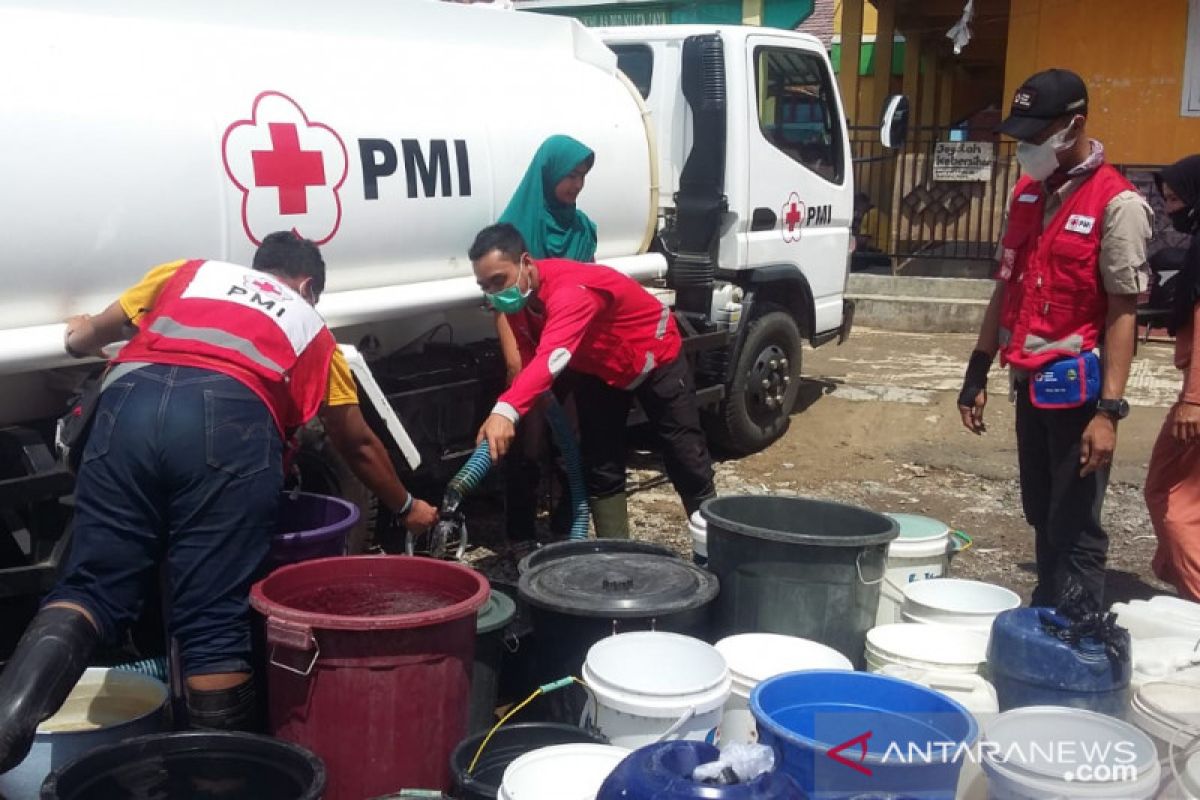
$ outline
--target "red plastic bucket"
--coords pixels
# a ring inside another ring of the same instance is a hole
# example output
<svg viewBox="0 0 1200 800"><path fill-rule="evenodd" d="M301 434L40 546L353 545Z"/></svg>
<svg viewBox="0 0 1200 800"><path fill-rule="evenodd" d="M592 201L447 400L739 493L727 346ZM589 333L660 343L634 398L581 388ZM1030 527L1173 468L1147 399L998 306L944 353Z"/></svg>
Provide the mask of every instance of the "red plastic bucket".
<svg viewBox="0 0 1200 800"><path fill-rule="evenodd" d="M319 559L282 567L252 587L250 603L264 616L268 649L267 677L270 731L277 737L309 748L325 762L329 775L325 800L355 800L386 795L407 788L446 790L450 789L449 755L467 731L477 611L488 598L489 583L482 575L462 565L406 556L359 556Z"/></svg>

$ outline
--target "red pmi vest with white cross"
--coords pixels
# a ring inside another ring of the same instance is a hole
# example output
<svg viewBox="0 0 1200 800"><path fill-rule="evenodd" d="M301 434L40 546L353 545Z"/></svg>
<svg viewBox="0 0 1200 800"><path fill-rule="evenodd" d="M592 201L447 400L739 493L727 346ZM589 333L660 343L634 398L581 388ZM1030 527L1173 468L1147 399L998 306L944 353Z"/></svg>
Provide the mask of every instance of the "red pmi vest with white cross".
<svg viewBox="0 0 1200 800"><path fill-rule="evenodd" d="M1134 187L1110 165L1103 164L1075 190L1043 228L1045 192L1042 184L1027 177L1021 177L1013 191L998 277L1007 283L1000 317L1002 362L1030 372L1061 358L1092 350L1097 346L1106 321L1108 297L1099 273L1099 257L1106 207L1116 195Z"/></svg>
<svg viewBox="0 0 1200 800"><path fill-rule="evenodd" d="M336 343L320 314L297 293L270 274L223 262L195 260L184 263L162 287L152 309L139 321L139 331L113 360L117 362L144 362L210 369L237 379L255 392L267 405L284 436L316 415L327 393L330 363Z"/></svg>

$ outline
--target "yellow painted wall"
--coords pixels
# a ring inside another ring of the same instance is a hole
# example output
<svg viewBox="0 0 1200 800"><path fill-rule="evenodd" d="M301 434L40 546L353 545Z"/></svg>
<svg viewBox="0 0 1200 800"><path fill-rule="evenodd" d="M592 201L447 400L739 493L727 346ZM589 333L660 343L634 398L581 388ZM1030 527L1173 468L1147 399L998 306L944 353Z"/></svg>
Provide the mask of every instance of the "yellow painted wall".
<svg viewBox="0 0 1200 800"><path fill-rule="evenodd" d="M1188 0L1012 0L1005 79L1005 101L1007 105L1021 81L1035 72L1052 67L1070 68L1082 76L1089 89L1089 133L1105 143L1108 159L1121 163L1163 164L1200 150L1200 117L1181 117Z"/></svg>
<svg viewBox="0 0 1200 800"><path fill-rule="evenodd" d="M865 36L874 36L877 31L878 15L876 9L869 0L864 0L862 34ZM835 10L833 24L833 32L836 36L841 34L842 20L842 3L840 1L835 4Z"/></svg>

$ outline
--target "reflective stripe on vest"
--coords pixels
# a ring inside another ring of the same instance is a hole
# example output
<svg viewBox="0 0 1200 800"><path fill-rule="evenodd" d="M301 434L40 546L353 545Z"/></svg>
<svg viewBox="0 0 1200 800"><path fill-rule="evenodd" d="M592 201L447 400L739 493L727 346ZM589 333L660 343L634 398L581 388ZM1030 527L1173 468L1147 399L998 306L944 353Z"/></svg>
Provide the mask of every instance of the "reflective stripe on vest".
<svg viewBox="0 0 1200 800"><path fill-rule="evenodd" d="M220 329L208 327L195 327L182 324L166 316L160 316L149 326L149 330L172 339L196 341L232 350L244 356L259 365L279 375L283 374L286 370L264 354L249 340Z"/></svg>

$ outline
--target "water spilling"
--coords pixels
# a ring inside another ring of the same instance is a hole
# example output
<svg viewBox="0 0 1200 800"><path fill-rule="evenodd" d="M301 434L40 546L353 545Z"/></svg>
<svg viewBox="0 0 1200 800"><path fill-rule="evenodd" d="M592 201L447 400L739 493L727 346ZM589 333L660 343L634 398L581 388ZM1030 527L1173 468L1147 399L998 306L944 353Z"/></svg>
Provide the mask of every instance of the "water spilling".
<svg viewBox="0 0 1200 800"><path fill-rule="evenodd" d="M384 580L376 581L366 579L311 588L298 596L288 598L288 606L300 611L341 616L390 616L412 614L443 608L454 603L455 599L445 594L423 589L398 589Z"/></svg>

